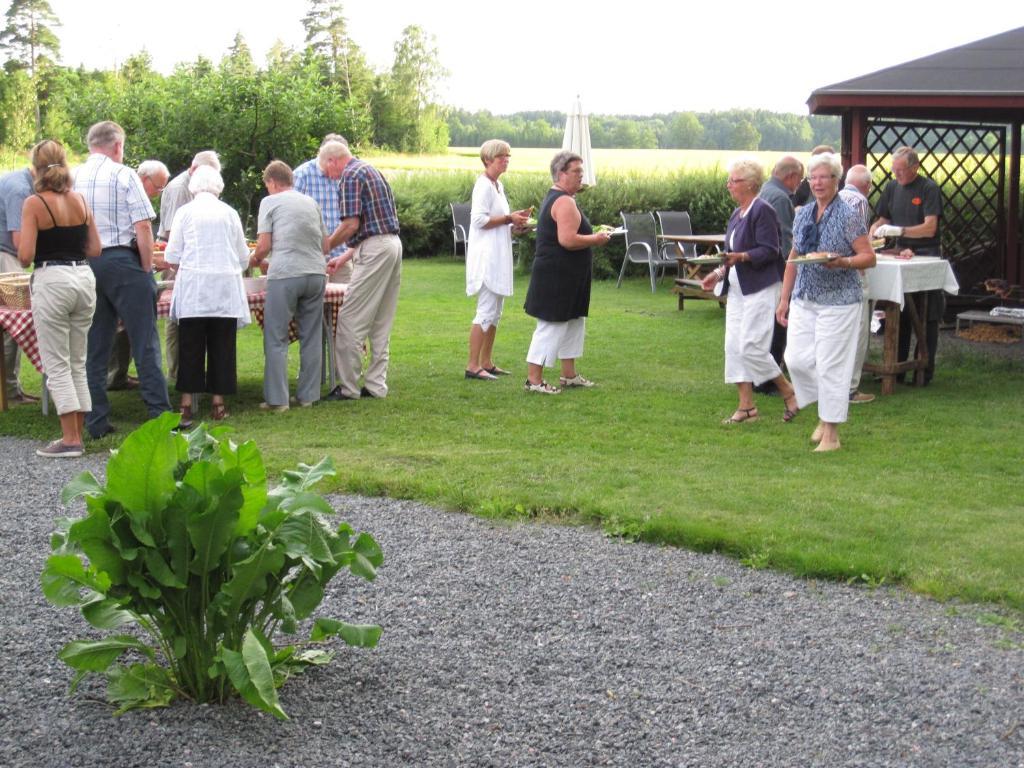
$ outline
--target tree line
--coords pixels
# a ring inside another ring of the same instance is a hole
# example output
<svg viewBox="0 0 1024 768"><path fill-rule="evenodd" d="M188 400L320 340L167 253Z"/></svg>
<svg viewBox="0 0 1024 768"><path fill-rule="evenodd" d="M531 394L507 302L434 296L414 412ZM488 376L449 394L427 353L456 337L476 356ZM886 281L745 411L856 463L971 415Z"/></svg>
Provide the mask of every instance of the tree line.
<svg viewBox="0 0 1024 768"><path fill-rule="evenodd" d="M819 144L840 145L840 123L838 118L830 116L810 116L749 109L732 109L712 112L676 112L646 116L626 115L589 115L589 123L592 145L597 148L775 150L809 150ZM451 146L477 146L488 138L499 136L518 146L539 147L560 147L567 117L565 113L554 111L528 111L505 115L495 115L487 111L471 112L457 109L449 112L447 120Z"/></svg>

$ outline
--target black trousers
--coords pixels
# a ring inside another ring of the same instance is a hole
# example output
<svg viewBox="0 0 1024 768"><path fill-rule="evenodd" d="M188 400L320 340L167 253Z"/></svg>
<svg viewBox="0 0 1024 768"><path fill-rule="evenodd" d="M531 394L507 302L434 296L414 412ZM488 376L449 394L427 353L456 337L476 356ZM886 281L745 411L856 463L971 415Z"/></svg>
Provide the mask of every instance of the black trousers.
<svg viewBox="0 0 1024 768"><path fill-rule="evenodd" d="M179 331L179 361L176 390L181 393L197 393L202 392L218 395L231 395L237 392L236 348L237 319L233 318L209 317L182 318L178 321Z"/></svg>

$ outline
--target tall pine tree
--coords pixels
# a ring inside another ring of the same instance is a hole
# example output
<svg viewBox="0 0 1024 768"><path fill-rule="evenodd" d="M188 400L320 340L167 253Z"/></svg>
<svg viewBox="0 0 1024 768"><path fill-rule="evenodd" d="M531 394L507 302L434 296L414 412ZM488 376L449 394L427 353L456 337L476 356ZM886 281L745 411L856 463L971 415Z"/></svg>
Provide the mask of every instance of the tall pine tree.
<svg viewBox="0 0 1024 768"><path fill-rule="evenodd" d="M8 60L5 66L8 70L27 69L35 90L35 122L37 136L41 125L39 69L49 61L56 62L60 54L59 40L50 27L60 26L60 21L52 9L48 0L12 0L6 15L6 26L0 33L0 48L6 52Z"/></svg>

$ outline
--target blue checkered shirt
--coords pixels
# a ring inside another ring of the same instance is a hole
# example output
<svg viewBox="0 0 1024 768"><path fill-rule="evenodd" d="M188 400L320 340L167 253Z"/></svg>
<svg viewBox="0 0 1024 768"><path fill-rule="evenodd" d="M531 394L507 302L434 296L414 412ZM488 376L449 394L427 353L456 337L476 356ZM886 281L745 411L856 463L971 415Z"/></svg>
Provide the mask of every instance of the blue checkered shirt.
<svg viewBox="0 0 1024 768"><path fill-rule="evenodd" d="M353 158L345 166L340 179L340 203L342 219L358 217L360 221L356 232L347 244L353 247L372 235L399 234L399 225L392 190L379 171L363 161Z"/></svg>
<svg viewBox="0 0 1024 768"><path fill-rule="evenodd" d="M90 155L85 163L76 170L74 189L83 195L94 215L102 247L129 246L135 235L134 223L155 219L155 213L140 178L134 170L116 162L104 155L96 153Z"/></svg>
<svg viewBox="0 0 1024 768"><path fill-rule="evenodd" d="M340 223L339 180L333 180L323 173L319 166L316 157L298 166L294 172L294 189L299 192L310 197L318 204L324 224L330 233L333 233ZM329 253L330 258L341 255L346 249L344 242Z"/></svg>

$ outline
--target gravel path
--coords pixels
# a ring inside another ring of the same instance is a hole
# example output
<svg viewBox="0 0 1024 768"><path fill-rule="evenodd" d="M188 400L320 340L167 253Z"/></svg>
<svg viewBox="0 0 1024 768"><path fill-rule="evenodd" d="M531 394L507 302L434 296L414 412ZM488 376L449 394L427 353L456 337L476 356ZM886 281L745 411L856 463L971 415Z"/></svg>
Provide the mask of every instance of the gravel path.
<svg viewBox="0 0 1024 768"><path fill-rule="evenodd" d="M382 644L372 652L342 647L331 665L289 680L281 703L292 719L283 723L236 703L219 708L184 704L112 718L96 682L67 697L70 670L55 658L62 644L88 632L75 610L49 607L37 586L54 518L63 515L58 495L63 483L86 466L99 474L103 456L63 462L34 457L35 443L0 437L0 470L6 479L0 494L0 671L0 765L40 768L75 766L606 766L1024 766L1024 654L1018 637L980 620L986 607L947 607L894 589L866 590L749 569L725 558L606 539L596 530L528 524L497 524L408 502L350 497L333 499L343 518L378 538L387 558L375 584L339 577L320 614L384 625Z"/></svg>

